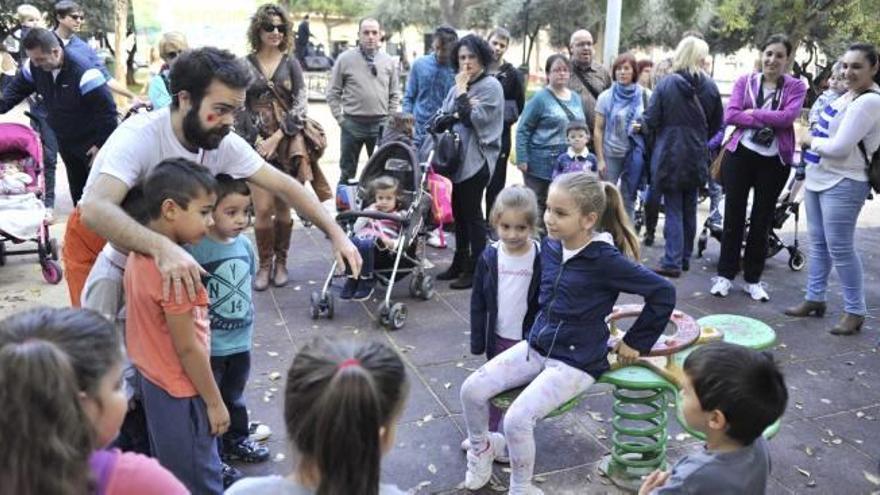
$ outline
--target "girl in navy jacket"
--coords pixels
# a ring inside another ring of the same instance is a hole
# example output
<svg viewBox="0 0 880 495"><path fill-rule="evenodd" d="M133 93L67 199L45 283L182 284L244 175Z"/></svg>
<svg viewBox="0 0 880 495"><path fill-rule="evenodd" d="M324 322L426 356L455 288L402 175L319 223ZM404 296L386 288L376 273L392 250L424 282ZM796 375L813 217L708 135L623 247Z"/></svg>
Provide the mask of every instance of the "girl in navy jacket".
<svg viewBox="0 0 880 495"><path fill-rule="evenodd" d="M539 311L527 339L495 357L470 376L462 385L461 396L470 443L465 488L475 490L485 485L492 475L492 463L500 450L496 440L488 431L489 400L500 392L524 385L528 385L510 407L504 419L504 433L511 460L510 494L541 493L531 482L535 461L534 424L562 404L586 390L609 368L607 357L609 332L604 319L611 313L620 292L643 295L645 308L615 350L622 364L629 364L650 350L665 328L675 305L675 289L670 283L638 263L638 240L630 228L619 192L614 186L582 172L560 175L550 187L544 220L549 236L542 244Z"/></svg>
<svg viewBox="0 0 880 495"><path fill-rule="evenodd" d="M471 352L476 355L485 354L489 360L526 338L537 313L540 276L540 244L535 240L538 212L536 196L530 189L520 186L510 186L500 192L490 213L490 221L498 236L499 241L485 248L476 266L473 289L471 296ZM489 430L497 433L501 417L501 410L490 406ZM503 445L503 435L495 433L497 445Z"/></svg>

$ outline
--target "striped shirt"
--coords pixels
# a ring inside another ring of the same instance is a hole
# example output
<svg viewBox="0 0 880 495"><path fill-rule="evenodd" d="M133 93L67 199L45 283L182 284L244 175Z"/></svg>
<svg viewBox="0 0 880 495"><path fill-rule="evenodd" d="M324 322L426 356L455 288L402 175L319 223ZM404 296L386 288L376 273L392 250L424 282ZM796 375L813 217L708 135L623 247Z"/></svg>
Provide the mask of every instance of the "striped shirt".
<svg viewBox="0 0 880 495"><path fill-rule="evenodd" d="M806 151L804 158L807 165L805 187L812 191L823 191L834 186L844 178L863 182L867 181L865 159L858 147L858 143L864 141L869 156L880 147L880 95L867 93L855 98L852 93L847 93L829 104L822 111L811 133L813 137L810 149ZM872 90L880 92L880 88L875 84Z"/></svg>

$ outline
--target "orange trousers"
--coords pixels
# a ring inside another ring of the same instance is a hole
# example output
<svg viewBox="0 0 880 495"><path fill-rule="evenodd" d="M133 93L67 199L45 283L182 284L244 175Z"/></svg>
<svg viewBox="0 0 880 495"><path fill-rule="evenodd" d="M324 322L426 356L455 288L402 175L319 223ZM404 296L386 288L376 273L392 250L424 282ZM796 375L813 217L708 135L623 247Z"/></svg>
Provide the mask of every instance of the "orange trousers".
<svg viewBox="0 0 880 495"><path fill-rule="evenodd" d="M81 294L90 271L95 262L98 255L107 241L87 227L82 221L80 209L76 208L67 221L62 252L62 259L64 267L72 307L81 307Z"/></svg>

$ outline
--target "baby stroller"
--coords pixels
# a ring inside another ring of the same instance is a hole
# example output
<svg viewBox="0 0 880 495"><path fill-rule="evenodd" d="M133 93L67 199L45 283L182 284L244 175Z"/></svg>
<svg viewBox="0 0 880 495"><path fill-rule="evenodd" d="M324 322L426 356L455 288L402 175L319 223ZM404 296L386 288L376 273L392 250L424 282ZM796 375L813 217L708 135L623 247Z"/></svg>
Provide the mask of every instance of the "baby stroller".
<svg viewBox="0 0 880 495"><path fill-rule="evenodd" d="M39 135L29 127L14 123L2 123L0 127L0 213L0 266L5 265L6 257L11 256L37 254L44 279L51 284L57 284L63 279L63 272L58 260L58 247L56 239L50 237L49 225L42 199L45 193L45 180L42 159L42 148ZM18 245L27 242L36 242L36 248L11 251L7 251L7 242Z"/></svg>
<svg viewBox="0 0 880 495"><path fill-rule="evenodd" d="M394 251L380 251L376 256L374 275L380 283L388 287L378 309L381 324L387 328L395 330L402 328L407 318L407 309L404 303L391 301L391 294L396 281L412 273L409 289L412 296L425 300L431 299L434 295L433 278L425 272L425 241L428 233L427 222L430 216L431 202L426 187L426 163L419 163L414 152L405 144L392 141L378 148L368 161L359 178L351 210L338 213L336 220L350 236L354 235L354 222L361 217L398 222L400 227L400 239ZM371 202L367 186L373 179L384 175L396 178L400 184L402 200L398 213L394 214L361 210ZM324 313L329 319L334 316L335 294L330 291L334 277L342 278L346 275L336 275L338 262L334 261L320 292L311 293L311 318L316 319Z"/></svg>
<svg viewBox="0 0 880 495"><path fill-rule="evenodd" d="M774 210L774 217L769 237L768 250L765 257L770 259L784 249L789 253L788 265L791 270L800 271L806 266L806 256L799 248L798 229L800 204L798 194L803 185L803 180L797 180L794 176L788 180L788 186L779 199ZM723 226L710 221L711 215L705 222L698 241L697 255L700 259L707 246L709 236L721 242L723 230ZM786 244L777 232L793 214L794 218L794 236L791 244ZM744 239L747 235L749 226L747 218L744 234ZM723 200L718 208L722 208Z"/></svg>

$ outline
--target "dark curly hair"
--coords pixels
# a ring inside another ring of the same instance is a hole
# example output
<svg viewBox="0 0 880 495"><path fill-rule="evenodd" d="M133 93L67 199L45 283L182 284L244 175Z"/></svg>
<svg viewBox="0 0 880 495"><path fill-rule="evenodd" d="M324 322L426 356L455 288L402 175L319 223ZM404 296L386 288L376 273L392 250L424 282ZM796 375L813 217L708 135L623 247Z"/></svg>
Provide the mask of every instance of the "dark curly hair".
<svg viewBox="0 0 880 495"><path fill-rule="evenodd" d="M251 18L251 21L247 31L248 42L254 52L259 51L262 43L260 37L262 30L262 25L272 23L272 16L279 16L287 29L283 39L278 48L283 52L287 52L291 46L292 27L289 14L283 7L277 4L262 4Z"/></svg>
<svg viewBox="0 0 880 495"><path fill-rule="evenodd" d="M483 38L470 34L459 39L452 52L451 65L455 72L459 72L458 53L462 47L467 47L471 52L475 54L483 68L488 67L493 60L494 52L488 43Z"/></svg>

